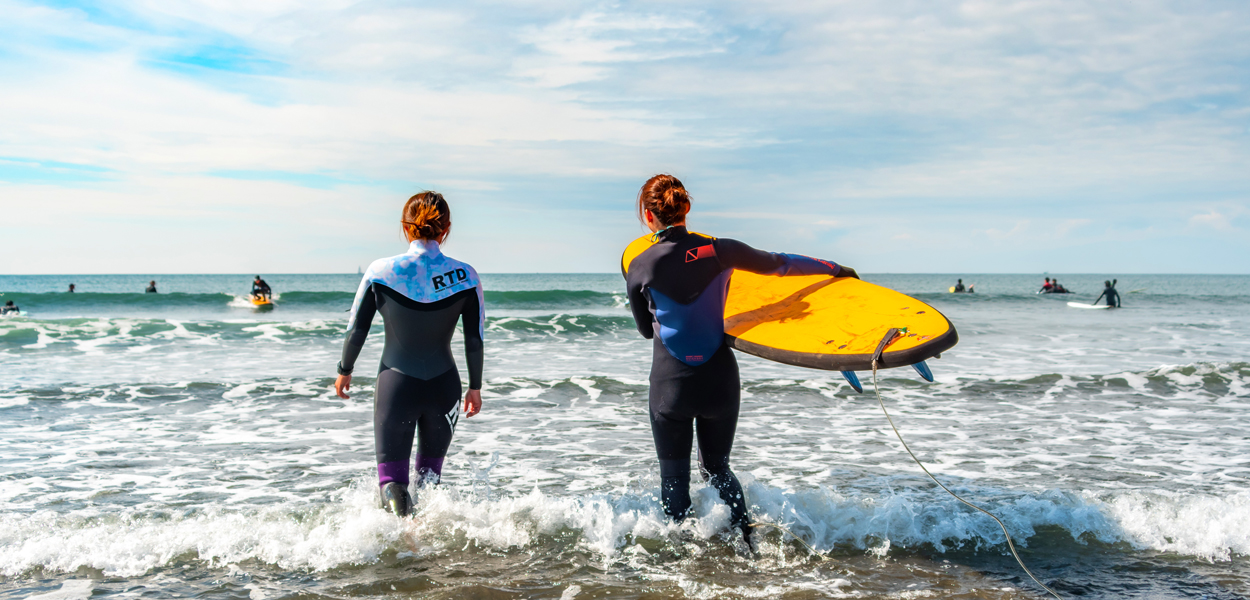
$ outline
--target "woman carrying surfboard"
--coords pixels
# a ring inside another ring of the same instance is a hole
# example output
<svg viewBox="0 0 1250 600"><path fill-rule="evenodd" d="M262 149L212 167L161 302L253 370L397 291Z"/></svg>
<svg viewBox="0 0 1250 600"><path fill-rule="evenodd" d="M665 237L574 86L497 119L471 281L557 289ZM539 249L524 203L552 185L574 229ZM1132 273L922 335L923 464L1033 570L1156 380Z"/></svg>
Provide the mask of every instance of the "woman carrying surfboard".
<svg viewBox="0 0 1250 600"><path fill-rule="evenodd" d="M731 273L735 269L769 275L828 275L858 277L853 269L810 257L763 252L733 239L719 239L687 231L685 224L691 201L681 181L665 173L650 178L640 189L637 208L640 220L653 232L644 243L632 243L621 261L631 310L641 335L654 341L649 396L650 420L660 466L662 504L667 515L680 522L691 506L689 491L691 449L697 435L701 476L718 490L719 495L731 509L731 524L741 530L750 545L751 529L742 487L728 465L740 404L739 371L733 352L725 343L724 306Z"/></svg>
<svg viewBox="0 0 1250 600"><path fill-rule="evenodd" d="M462 319L470 389L464 396L465 417L472 417L480 411L483 362L484 302L479 276L472 266L441 254L440 246L451 228L450 208L441 193L423 192L411 197L404 206L401 222L410 246L406 253L375 261L365 272L353 305L335 386L336 393L346 400L354 365L367 336L375 313L382 313L385 326L385 342L376 383L374 411L375 447L382 506L401 517L409 514L414 503L408 493L410 457L415 432L418 443L417 466L418 486L438 482L458 417L461 382L450 345L457 321Z"/></svg>

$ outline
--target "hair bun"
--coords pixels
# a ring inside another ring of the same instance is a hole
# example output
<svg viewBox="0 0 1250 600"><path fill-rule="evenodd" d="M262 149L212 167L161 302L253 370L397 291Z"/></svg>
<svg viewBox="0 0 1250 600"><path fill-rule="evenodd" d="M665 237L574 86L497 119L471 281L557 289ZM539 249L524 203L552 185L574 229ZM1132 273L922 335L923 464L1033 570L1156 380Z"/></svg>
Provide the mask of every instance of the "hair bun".
<svg viewBox="0 0 1250 600"><path fill-rule="evenodd" d="M411 237L430 240L443 241L450 229L451 223L449 206L441 194L431 191L424 191L409 198L404 207L401 221L407 234Z"/></svg>
<svg viewBox="0 0 1250 600"><path fill-rule="evenodd" d="M669 174L660 174L652 177L641 188L638 199L638 211L640 220L646 223L645 212L650 211L663 226L670 226L683 221L685 216L689 212L691 201L688 193L681 181Z"/></svg>

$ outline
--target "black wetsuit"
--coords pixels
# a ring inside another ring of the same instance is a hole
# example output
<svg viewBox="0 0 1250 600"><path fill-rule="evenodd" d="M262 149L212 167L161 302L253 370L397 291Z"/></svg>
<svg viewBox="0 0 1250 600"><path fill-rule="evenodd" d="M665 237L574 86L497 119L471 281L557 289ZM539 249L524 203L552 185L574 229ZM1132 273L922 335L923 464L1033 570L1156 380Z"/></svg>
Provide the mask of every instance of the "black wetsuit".
<svg viewBox="0 0 1250 600"><path fill-rule="evenodd" d="M20 309L17 305L13 304L6 304L0 308L0 314L7 314L11 313L20 314Z"/></svg>
<svg viewBox="0 0 1250 600"><path fill-rule="evenodd" d="M649 397L650 420L660 465L662 502L666 513L677 521L684 518L691 504L689 489L691 448L697 434L701 472L731 509L733 525L746 529L749 519L740 484L728 465L740 406L739 374L736 359L724 340L723 320L725 300L732 269L776 275L838 274L839 266L807 257L759 251L735 240L713 238L691 233L679 225L655 234L653 245L624 265L630 307L641 335L654 340Z"/></svg>
<svg viewBox="0 0 1250 600"><path fill-rule="evenodd" d="M437 482L458 419L461 382L450 347L457 321L462 320L471 389L481 389L483 360L483 314L481 286L476 272L468 265L442 255L436 242L420 241L412 243L409 253L376 261L365 274L354 304L338 373L349 375L366 339L375 311L384 315L385 341L375 392L375 447L380 486L393 481L407 485L414 432L418 440L417 472L421 483L428 478Z"/></svg>
<svg viewBox="0 0 1250 600"><path fill-rule="evenodd" d="M253 281L251 294L254 296L270 297L272 293L270 286L262 279Z"/></svg>
<svg viewBox="0 0 1250 600"><path fill-rule="evenodd" d="M1107 306L1114 307L1121 307L1120 297L1114 286L1106 286L1100 296L1092 303L1095 304L1104 297L1106 296Z"/></svg>

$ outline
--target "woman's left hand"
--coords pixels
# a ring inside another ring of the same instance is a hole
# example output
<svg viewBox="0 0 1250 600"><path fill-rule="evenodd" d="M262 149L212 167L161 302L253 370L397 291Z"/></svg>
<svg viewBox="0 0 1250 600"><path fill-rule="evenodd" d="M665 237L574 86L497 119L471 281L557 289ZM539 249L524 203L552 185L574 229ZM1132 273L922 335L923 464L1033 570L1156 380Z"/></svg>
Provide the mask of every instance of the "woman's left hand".
<svg viewBox="0 0 1250 600"><path fill-rule="evenodd" d="M481 410L482 403L480 390L469 389L464 398L464 409L466 418L476 416Z"/></svg>
<svg viewBox="0 0 1250 600"><path fill-rule="evenodd" d="M346 392L350 390L351 380L351 374L343 375L341 374L337 376L334 386L335 393L342 399L350 399L350 396Z"/></svg>

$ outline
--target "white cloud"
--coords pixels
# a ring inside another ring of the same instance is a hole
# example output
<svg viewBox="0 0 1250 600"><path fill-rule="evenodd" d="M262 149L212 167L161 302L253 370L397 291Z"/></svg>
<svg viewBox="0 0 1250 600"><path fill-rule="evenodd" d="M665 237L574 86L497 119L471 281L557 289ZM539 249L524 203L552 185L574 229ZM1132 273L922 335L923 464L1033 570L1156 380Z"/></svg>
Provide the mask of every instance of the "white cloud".
<svg viewBox="0 0 1250 600"><path fill-rule="evenodd" d="M702 14L631 13L618 8L614 12L592 11L541 26L528 28L521 33L519 40L536 48L539 54L519 60L515 74L526 79L533 79L539 86L556 87L607 78L612 74L611 65L648 62L701 56L725 52L729 40Z"/></svg>
<svg viewBox="0 0 1250 600"><path fill-rule="evenodd" d="M1000 241L1005 240L1009 240L1020 241L1015 239L1029 231L1029 221L1024 220L1015 223L1011 228L1005 231L995 228L985 230L985 235L992 239Z"/></svg>
<svg viewBox="0 0 1250 600"><path fill-rule="evenodd" d="M1154 0L1124 6L1059 0L893 4L801 2L767 5L751 2L406 4L339 1L138 0L109 7L113 16L0 0L0 158L85 164L112 170L84 194L98 202L91 218L183 219L160 202L212 203L192 190L202 186L237 199L204 210L241 210L274 194L301 196L289 183L214 180L208 172L251 171L315 174L360 183L309 192L324 208L413 186L447 188L499 215L548 211L548 220L599 219L570 225L599 240L632 226L570 208L628 212L638 185L653 172L677 172L692 188L700 216L727 228L807 245L807 253L826 254L853 240L896 237L900 245L939 244L918 225L941 223L951 237L1008 240L1045 252L1055 237L1097 238L1101 231L1169 232L1169 221L1189 219L1185 235L1238 225L1238 214L1219 202L1250 193L1244 122L1250 111L1250 90L1241 75L1250 59L1250 7L1185 7ZM23 219L54 223L84 183L36 184L0 184L0 202L24 204ZM171 59L218 47L276 65L261 75L170 64ZM529 233L502 226L490 229L503 247L523 243ZM1181 206L1194 195L1211 200L1199 213ZM768 218L757 217L759 198L768 198ZM211 236L219 232L211 218L200 225Z"/></svg>
<svg viewBox="0 0 1250 600"><path fill-rule="evenodd" d="M1235 221L1243 215L1250 214L1250 210L1238 205L1227 205L1218 209L1212 208L1200 213L1194 214L1188 219L1188 228L1198 233L1204 230L1212 230L1222 233L1242 232L1242 228L1237 225Z"/></svg>

